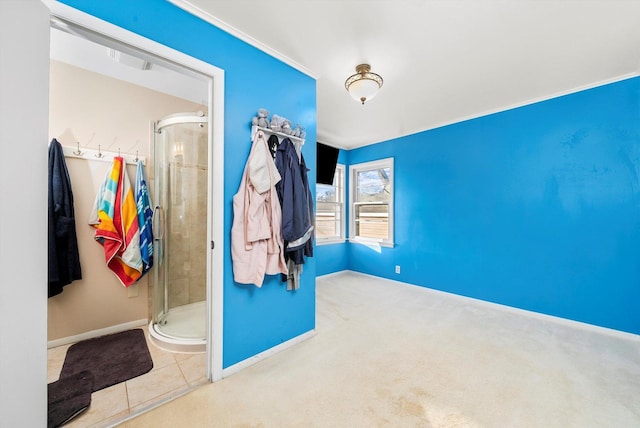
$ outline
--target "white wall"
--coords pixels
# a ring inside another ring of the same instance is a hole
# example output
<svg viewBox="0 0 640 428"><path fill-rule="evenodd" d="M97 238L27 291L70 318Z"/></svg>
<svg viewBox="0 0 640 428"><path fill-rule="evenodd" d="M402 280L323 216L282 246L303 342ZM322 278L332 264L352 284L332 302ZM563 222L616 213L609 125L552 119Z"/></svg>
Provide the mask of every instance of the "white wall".
<svg viewBox="0 0 640 428"><path fill-rule="evenodd" d="M47 409L46 363L47 283L47 151L49 32L49 10L38 0L0 0L0 142L2 149L0 158L0 412L3 427L46 427Z"/></svg>

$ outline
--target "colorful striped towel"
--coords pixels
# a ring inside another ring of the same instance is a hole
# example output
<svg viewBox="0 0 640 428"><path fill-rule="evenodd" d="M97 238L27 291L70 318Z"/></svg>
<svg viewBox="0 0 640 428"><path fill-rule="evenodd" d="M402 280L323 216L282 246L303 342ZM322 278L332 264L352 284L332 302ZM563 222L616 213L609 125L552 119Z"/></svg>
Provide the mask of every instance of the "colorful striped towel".
<svg viewBox="0 0 640 428"><path fill-rule="evenodd" d="M140 235L140 248L143 265L142 276L153 266L153 238L152 223L153 211L151 208L151 203L147 183L146 183L142 161L138 161L137 167L135 189L137 212Z"/></svg>
<svg viewBox="0 0 640 428"><path fill-rule="evenodd" d="M93 210L90 217L89 224L96 228L95 239L104 247L105 259L108 267L118 278L125 287L132 285L141 277L143 267L140 249L140 241L137 211L132 189L126 171L126 163L122 157L115 157L112 168L108 173L96 197Z"/></svg>

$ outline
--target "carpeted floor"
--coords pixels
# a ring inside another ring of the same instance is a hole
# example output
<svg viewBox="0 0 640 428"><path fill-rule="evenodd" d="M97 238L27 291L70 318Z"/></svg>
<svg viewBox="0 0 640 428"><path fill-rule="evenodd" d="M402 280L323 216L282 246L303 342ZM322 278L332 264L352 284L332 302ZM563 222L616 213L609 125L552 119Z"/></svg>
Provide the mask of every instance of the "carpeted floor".
<svg viewBox="0 0 640 428"><path fill-rule="evenodd" d="M640 337L589 328L510 310L497 306L386 280L346 272L317 279L317 336L214 384L210 384L123 424L127 427L221 426L304 427L638 427L640 421Z"/></svg>

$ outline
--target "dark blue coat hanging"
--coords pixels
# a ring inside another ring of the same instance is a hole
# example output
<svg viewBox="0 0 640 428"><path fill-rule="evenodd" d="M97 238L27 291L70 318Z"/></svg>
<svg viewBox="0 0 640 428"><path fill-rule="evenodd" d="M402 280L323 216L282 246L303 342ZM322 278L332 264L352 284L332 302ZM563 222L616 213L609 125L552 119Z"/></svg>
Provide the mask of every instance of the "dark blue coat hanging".
<svg viewBox="0 0 640 428"><path fill-rule="evenodd" d="M299 158L294 145L289 138L284 138L278 147L275 157L275 164L281 176L281 181L276 184L276 188L282 209L282 235L285 246L285 260L299 266L304 264L304 256L313 257L313 244L314 224L313 205L307 175L308 169L301 153Z"/></svg>
<svg viewBox="0 0 640 428"><path fill-rule="evenodd" d="M48 296L52 297L62 292L64 286L74 281L82 279L75 224L74 205L72 189L62 147L57 140L53 139L49 146L48 183Z"/></svg>

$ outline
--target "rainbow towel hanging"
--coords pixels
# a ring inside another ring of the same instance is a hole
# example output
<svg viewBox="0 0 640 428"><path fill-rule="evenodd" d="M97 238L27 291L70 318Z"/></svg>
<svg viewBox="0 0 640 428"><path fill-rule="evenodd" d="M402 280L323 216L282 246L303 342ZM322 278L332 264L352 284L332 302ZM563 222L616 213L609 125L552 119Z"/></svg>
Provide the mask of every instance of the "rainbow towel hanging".
<svg viewBox="0 0 640 428"><path fill-rule="evenodd" d="M136 203L126 171L126 165L123 157L115 157L112 168L108 173L96 197L89 224L96 228L95 238L104 248L105 260L110 270L115 274L125 287L132 285L141 277L143 268L140 247L140 240L138 219Z"/></svg>
<svg viewBox="0 0 640 428"><path fill-rule="evenodd" d="M143 265L143 276L153 265L153 240L152 223L153 211L151 208L151 203L147 184L145 178L142 162L138 160L136 175L135 191L136 199L138 221L140 237L140 248Z"/></svg>

